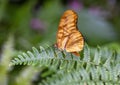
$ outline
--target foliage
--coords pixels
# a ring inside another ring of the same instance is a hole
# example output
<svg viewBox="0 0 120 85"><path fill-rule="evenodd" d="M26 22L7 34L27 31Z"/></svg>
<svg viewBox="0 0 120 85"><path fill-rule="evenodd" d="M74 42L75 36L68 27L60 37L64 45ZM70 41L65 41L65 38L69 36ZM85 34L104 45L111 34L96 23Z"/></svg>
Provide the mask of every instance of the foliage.
<svg viewBox="0 0 120 85"><path fill-rule="evenodd" d="M48 46L49 47L45 49L42 47L40 47L40 51L33 47L33 52L27 51L27 53L23 53L22 55L18 55L18 57L14 58L10 64L11 65L32 65L37 66L37 68L44 66L48 67L51 69L56 70L56 74L51 77L49 77L45 80L43 80L42 84L45 85L49 84L50 85L71 85L81 84L81 85L85 84L89 85L93 84L98 85L103 84L101 85L108 84L114 84L119 85L120 83L119 78L120 80L120 54L118 54L115 52L110 51L106 48L102 48L98 47L97 49L90 48L86 45L85 45L83 53L83 56L77 57L69 53L63 52L61 52L58 50Z"/></svg>

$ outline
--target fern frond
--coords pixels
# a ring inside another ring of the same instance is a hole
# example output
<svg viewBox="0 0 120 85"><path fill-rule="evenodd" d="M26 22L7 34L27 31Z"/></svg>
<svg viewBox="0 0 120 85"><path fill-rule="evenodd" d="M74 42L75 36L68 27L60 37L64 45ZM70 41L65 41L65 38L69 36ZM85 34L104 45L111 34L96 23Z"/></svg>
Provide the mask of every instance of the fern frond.
<svg viewBox="0 0 120 85"><path fill-rule="evenodd" d="M17 55L19 56L15 58L11 61L10 66L13 65L23 65L21 64L25 65L29 65L40 66L45 66L50 67L48 66L55 68L63 69L67 69L69 70L74 68L75 62L80 62L80 61L79 57L78 59L74 59L71 57L74 57L70 54L65 52L62 52L58 50L53 48L54 47L49 47L46 49L44 49L44 48L40 46L40 50L39 50L34 47L32 49L32 53L31 51L27 51L27 53L23 53L22 55ZM72 67L71 65L72 63Z"/></svg>
<svg viewBox="0 0 120 85"><path fill-rule="evenodd" d="M44 81L40 84L49 85L75 85L79 84L84 85L84 84L89 85L104 85L104 84L108 85L112 84L119 85L120 83L120 56L118 53L114 52L111 51L106 48L101 48L99 47L94 49L89 47L87 46L89 45L85 45L83 52L83 56L79 57L77 57L69 53L64 52L64 51L62 52L58 50L53 47L49 47L49 45L46 49L42 47L41 46L39 50L34 47L33 46L32 51L28 51L27 53L22 53L24 54L20 55L11 61L10 65L22 65L20 64L27 65L32 65L41 67L42 66L46 66L52 69L61 69L57 72L59 73L55 75L51 78L47 78L44 83Z"/></svg>
<svg viewBox="0 0 120 85"><path fill-rule="evenodd" d="M46 79L47 80L43 80L46 81L39 84L42 85L120 85L120 80L119 82L120 78L120 55L115 52L113 52L109 50L106 48L102 48L98 47L97 49L94 49L94 56L91 56L89 47L87 45L84 49L84 55L82 60L80 61L88 61L86 62L80 62L78 63L78 61L76 66L78 66L77 70L75 70L75 69L68 73L67 71L67 73L63 72L61 74L61 72L56 74L51 77ZM81 64L82 65L79 65L77 64ZM84 56L89 56L87 57Z"/></svg>
<svg viewBox="0 0 120 85"><path fill-rule="evenodd" d="M95 52L93 56L90 53L90 48L86 45L84 48L83 54L83 58L79 57L77 57L69 53L63 52L62 52L58 50L53 47L49 47L45 49L44 48L40 46L40 49L39 50L34 47L33 46L32 51L27 51L27 53L23 53L22 55L17 55L19 56L15 58L11 61L10 65L22 65L20 64L26 65L43 66L52 67L50 68L54 67L52 68L57 68L69 71L72 70L76 69L76 70L80 68L81 67L86 67L84 68L88 69L92 66L91 65L99 66L98 65L109 67L110 65L111 64L115 62L111 62L114 60L112 59L111 58L112 54L109 54L108 56L108 52L105 48L104 50L99 48L95 49ZM116 58L114 58L116 61L117 56Z"/></svg>
<svg viewBox="0 0 120 85"><path fill-rule="evenodd" d="M120 80L119 82L120 78L119 79L118 75L115 69L117 69L116 66L113 70L112 68L110 69L109 70L104 67L97 67L97 68L93 66L87 71L86 69L82 68L78 69L80 70L75 70L69 73L67 72L68 73L63 72L59 72L51 77L49 77L41 83L38 85L120 85Z"/></svg>

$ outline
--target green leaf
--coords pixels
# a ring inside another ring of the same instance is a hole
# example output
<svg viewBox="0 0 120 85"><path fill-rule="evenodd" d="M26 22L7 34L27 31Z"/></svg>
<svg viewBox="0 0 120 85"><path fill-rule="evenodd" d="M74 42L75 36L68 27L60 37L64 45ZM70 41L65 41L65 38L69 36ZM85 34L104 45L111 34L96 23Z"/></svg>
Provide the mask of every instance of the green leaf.
<svg viewBox="0 0 120 85"><path fill-rule="evenodd" d="M81 84L96 85L104 85L104 83L107 84L114 84L119 85L119 77L118 77L120 74L119 67L120 69L119 64L120 60L116 61L120 56L119 54L115 54L110 50L107 49L103 47L102 48L100 47L96 49L97 48L90 48L86 43L83 52L84 52L82 58L81 59L71 55L71 54L64 51L62 52L57 49L56 49L53 47L44 48L40 46L40 50L39 50L34 47L33 47L32 51L27 51L27 53L24 53L18 57L12 60L10 64L13 65L22 65L20 64L29 65L33 65L38 68L41 67L47 67L55 71L56 73L54 77L48 78L41 83L44 85L46 84L51 85L72 85L76 84L83 85ZM91 53L91 50L94 51L92 55ZM64 82L61 82L62 81Z"/></svg>

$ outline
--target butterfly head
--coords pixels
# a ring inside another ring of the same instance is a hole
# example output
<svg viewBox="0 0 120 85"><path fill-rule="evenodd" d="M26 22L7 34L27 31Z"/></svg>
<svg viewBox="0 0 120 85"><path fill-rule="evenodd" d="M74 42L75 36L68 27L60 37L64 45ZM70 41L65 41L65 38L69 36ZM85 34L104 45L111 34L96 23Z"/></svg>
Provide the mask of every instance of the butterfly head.
<svg viewBox="0 0 120 85"><path fill-rule="evenodd" d="M54 45L55 48L58 48L58 46L56 42Z"/></svg>

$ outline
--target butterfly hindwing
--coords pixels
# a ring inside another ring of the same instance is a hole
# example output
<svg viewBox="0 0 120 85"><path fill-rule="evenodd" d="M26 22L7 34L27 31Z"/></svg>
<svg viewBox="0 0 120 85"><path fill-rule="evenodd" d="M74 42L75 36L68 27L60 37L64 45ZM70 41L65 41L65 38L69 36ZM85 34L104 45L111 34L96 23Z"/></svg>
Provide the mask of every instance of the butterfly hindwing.
<svg viewBox="0 0 120 85"><path fill-rule="evenodd" d="M66 51L69 52L78 52L82 50L83 49L83 45L84 43L82 35L78 32L80 31L75 31L77 32L73 32L70 36L68 42L66 44Z"/></svg>

